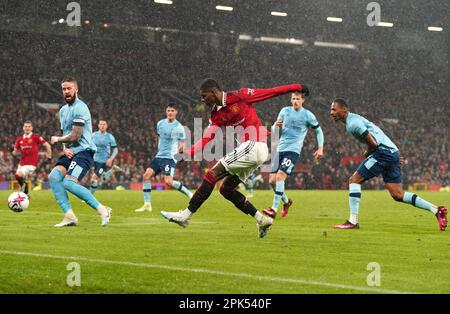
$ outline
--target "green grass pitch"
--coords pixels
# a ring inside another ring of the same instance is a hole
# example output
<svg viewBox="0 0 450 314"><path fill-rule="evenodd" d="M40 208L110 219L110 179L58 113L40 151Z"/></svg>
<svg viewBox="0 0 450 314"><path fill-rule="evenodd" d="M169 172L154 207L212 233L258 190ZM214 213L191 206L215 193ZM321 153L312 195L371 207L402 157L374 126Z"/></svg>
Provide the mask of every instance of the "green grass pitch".
<svg viewBox="0 0 450 314"><path fill-rule="evenodd" d="M49 191L33 191L30 208L21 213L15 213L6 208L6 199L11 191L0 191L2 202L0 208L0 293L225 293L266 293L270 294L325 293L450 293L450 232L439 232L436 218L431 213L392 200L386 191L363 191L360 212L360 230L333 230L333 224L343 222L348 216L347 191L288 191L288 195L295 200L287 218L276 220L265 239L259 239L254 219L242 213L215 191L193 218L188 228L183 229L159 217L159 210L177 211L186 207L187 199L176 191L152 191L153 213L135 213L134 209L142 206L142 193L138 191L98 191L96 195L100 201L112 207L113 213L110 225L105 228L100 227L100 219L95 212L72 195L71 202L80 222L80 226L60 229L52 227L64 217ZM252 202L261 210L271 204L273 194L269 191L256 191ZM71 261L79 264L81 286L68 287L66 280L73 269L66 269ZM449 193L422 192L418 194L433 203L449 205ZM367 282L379 270L379 286L369 286ZM377 262L380 269L368 268L368 263Z"/></svg>

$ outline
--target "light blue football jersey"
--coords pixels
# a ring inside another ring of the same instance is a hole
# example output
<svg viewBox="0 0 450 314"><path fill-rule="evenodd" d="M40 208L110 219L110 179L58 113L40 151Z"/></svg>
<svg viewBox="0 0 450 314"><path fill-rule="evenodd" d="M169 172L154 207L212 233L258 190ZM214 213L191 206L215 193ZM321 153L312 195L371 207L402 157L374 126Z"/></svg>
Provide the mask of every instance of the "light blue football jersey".
<svg viewBox="0 0 450 314"><path fill-rule="evenodd" d="M288 151L300 154L303 146L304 139L308 131L308 127L317 128L319 124L314 114L310 111L302 107L301 109L297 111L291 106L287 107L284 107L280 112L277 119L283 121L283 125L281 129L281 135L277 150L280 152L284 152Z"/></svg>
<svg viewBox="0 0 450 314"><path fill-rule="evenodd" d="M156 158L165 158L174 159L174 155L178 153L178 147L179 141L183 141L186 140L186 136L185 131L183 125L179 121L175 120L173 122L169 122L167 118L160 120L157 124L157 132L159 136L158 151Z"/></svg>
<svg viewBox="0 0 450 314"><path fill-rule="evenodd" d="M71 148L74 152L76 154L83 151L90 150L94 152L96 151L96 147L92 139L92 126L91 115L88 106L84 102L77 98L72 104L66 104L60 109L59 113L61 129L64 136L70 134L74 125L83 127L83 132L79 141L77 142L67 143L65 147Z"/></svg>
<svg viewBox="0 0 450 314"><path fill-rule="evenodd" d="M110 133L108 132L104 132L103 134L99 131L97 131L93 133L93 141L97 148L97 152L94 156L94 161L98 163L106 163L109 158L110 158L111 154L111 149L117 147L116 141L114 136Z"/></svg>
<svg viewBox="0 0 450 314"><path fill-rule="evenodd" d="M358 140L363 143L366 143L365 137L368 131L375 139L380 148L388 149L392 152L398 151L397 147L383 131L376 125L360 115L349 112L346 121L346 131L352 135Z"/></svg>

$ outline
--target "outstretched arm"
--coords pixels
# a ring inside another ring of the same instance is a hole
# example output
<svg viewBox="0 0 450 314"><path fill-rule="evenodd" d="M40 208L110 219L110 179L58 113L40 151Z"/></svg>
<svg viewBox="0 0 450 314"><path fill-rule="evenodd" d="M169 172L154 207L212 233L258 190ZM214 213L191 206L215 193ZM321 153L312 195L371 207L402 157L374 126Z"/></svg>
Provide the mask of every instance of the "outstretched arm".
<svg viewBox="0 0 450 314"><path fill-rule="evenodd" d="M309 92L307 88L301 84L295 83L296 84L285 85L272 88L265 89L261 89L243 88L238 91L234 92L230 92L226 94L226 105L230 105L239 101L244 100L252 103L261 101L275 97L281 95L292 92Z"/></svg>

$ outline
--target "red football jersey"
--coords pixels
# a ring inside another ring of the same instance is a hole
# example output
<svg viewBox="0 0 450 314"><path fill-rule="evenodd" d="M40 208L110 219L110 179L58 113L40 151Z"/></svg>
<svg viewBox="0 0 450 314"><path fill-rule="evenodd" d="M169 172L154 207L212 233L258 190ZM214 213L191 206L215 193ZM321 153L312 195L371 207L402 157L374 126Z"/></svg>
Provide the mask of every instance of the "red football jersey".
<svg viewBox="0 0 450 314"><path fill-rule="evenodd" d="M39 149L39 145L41 145L46 142L40 135L31 133L28 137L24 135L18 138L17 139L15 145L15 149L20 150L22 155L19 165L23 166L28 165L37 166Z"/></svg>
<svg viewBox="0 0 450 314"><path fill-rule="evenodd" d="M222 104L214 106L211 112L210 124L204 132L204 136L189 149L185 151L192 156L197 152L203 149L210 141L214 139L217 128L224 126L240 126L245 130L249 130L249 132L245 132L241 139L241 143L250 140L254 141L265 142L270 133L262 124L254 108L253 103L269 99L284 94L302 90L302 84L293 84L266 89L261 89L243 88L239 90L230 92L224 92L223 97Z"/></svg>

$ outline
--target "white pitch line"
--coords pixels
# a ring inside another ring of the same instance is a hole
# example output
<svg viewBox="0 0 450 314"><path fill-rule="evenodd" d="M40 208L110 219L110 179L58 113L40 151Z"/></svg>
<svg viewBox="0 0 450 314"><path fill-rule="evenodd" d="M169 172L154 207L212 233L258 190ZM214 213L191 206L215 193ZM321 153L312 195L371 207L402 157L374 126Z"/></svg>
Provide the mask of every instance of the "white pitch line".
<svg viewBox="0 0 450 314"><path fill-rule="evenodd" d="M393 294L415 294L417 293L396 290L392 290L357 286L325 282L296 278L288 278L264 276L255 275L244 273L240 273L219 271L201 268L191 268L143 263L98 259L94 259L76 256L64 256L45 254L26 252L4 250L0 250L0 254L37 257L54 259L78 261L107 264L126 266L148 268L168 270L195 273L203 273L213 275L232 277L236 277L254 280L290 283L305 285L326 287L376 293Z"/></svg>

